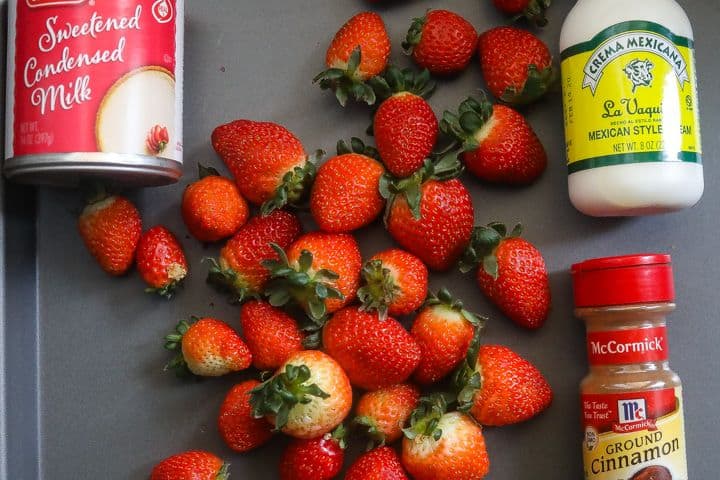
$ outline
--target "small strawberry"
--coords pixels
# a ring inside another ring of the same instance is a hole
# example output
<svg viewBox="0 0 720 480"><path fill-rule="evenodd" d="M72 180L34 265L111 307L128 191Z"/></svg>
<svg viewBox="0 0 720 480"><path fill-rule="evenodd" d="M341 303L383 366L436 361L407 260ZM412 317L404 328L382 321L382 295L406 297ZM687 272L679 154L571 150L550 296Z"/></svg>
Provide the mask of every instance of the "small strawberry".
<svg viewBox="0 0 720 480"><path fill-rule="evenodd" d="M402 430L416 406L421 395L417 387L407 384L398 384L365 393L360 399L357 404L354 424L363 428L373 441L381 445L387 443L393 443L403 436Z"/></svg>
<svg viewBox="0 0 720 480"><path fill-rule="evenodd" d="M148 153L152 155L160 155L166 148L169 142L169 132L167 127L157 124L152 127L148 133L145 144Z"/></svg>
<svg viewBox="0 0 720 480"><path fill-rule="evenodd" d="M420 405L412 415L410 427L406 428L402 446L402 463L415 480L480 480L488 474L490 464L481 427L465 414L458 412L446 413L447 405L442 395L435 395L422 399Z"/></svg>
<svg viewBox="0 0 720 480"><path fill-rule="evenodd" d="M246 120L237 120L217 127L212 134L213 147L232 173L242 196L255 205L262 205L262 213L267 214L286 205L294 206L301 203L309 189L316 171L315 162L323 154L319 150L312 157L307 156L303 146L296 136L284 127L275 123Z"/></svg>
<svg viewBox="0 0 720 480"><path fill-rule="evenodd" d="M390 234L403 248L419 257L430 269L442 271L452 267L467 246L472 234L474 211L471 196L464 186L456 177L463 171L457 159L452 155L448 155L434 164L428 161L422 169L409 178L394 182L386 177L381 178L381 192L388 202L386 225Z"/></svg>
<svg viewBox="0 0 720 480"><path fill-rule="evenodd" d="M530 32L518 28L506 26L494 28L480 35L478 48L483 75L489 89L494 96L508 103L516 105L528 104L542 97L556 81L557 73L553 66L550 51L542 41Z"/></svg>
<svg viewBox="0 0 720 480"><path fill-rule="evenodd" d="M416 342L398 321L390 317L381 321L377 313L362 312L357 306L350 306L336 312L327 322L323 330L322 341L325 351L335 359L344 369L353 385L366 390L374 390L406 381L420 362L420 351Z"/></svg>
<svg viewBox="0 0 720 480"><path fill-rule="evenodd" d="M352 389L347 376L338 363L325 353L315 350L307 350L294 353L271 378L251 391L251 402L255 418L266 416L277 430L296 438L307 439L317 438L330 432L342 422L351 410L352 404Z"/></svg>
<svg viewBox="0 0 720 480"><path fill-rule="evenodd" d="M456 376L457 387L463 387L458 396L459 408L470 412L475 419L483 425L500 426L522 422L534 417L550 406L553 396L552 390L543 376L534 366L507 347L495 345L486 345L468 355L467 363L459 370Z"/></svg>
<svg viewBox="0 0 720 480"><path fill-rule="evenodd" d="M286 448L280 460L280 480L331 480L339 474L344 462L344 450L346 446L345 437L346 431L342 424L332 432L313 439L293 439Z"/></svg>
<svg viewBox="0 0 720 480"><path fill-rule="evenodd" d="M381 73L386 67L390 53L391 45L383 20L377 13L369 12L362 12L349 19L335 35L327 51L326 58L326 65L329 69L319 73L312 82L318 83L322 89L333 89L337 99L342 106L346 105L347 99L351 97L358 101L363 101L370 105L375 103L376 97L372 87L364 82Z"/></svg>
<svg viewBox="0 0 720 480"><path fill-rule="evenodd" d="M253 356L253 365L260 370L274 370L278 368L293 354L303 349L303 335L294 319L283 311L263 301L249 301L242 306L240 319L244 338Z"/></svg>
<svg viewBox="0 0 720 480"><path fill-rule="evenodd" d="M220 176L215 169L199 165L200 179L187 187L183 194L182 203L182 215L185 223L191 235L200 241L208 243L215 242L233 235L247 222L250 212L246 201L242 198L236 185L230 179Z"/></svg>
<svg viewBox="0 0 720 480"><path fill-rule="evenodd" d="M495 7L507 15L512 15L517 19L521 17L525 17L535 25L539 27L545 26L548 22L545 14L551 3L551 0L493 0Z"/></svg>
<svg viewBox="0 0 720 480"><path fill-rule="evenodd" d="M471 60L477 45L478 35L471 23L461 16L448 10L429 10L424 17L414 19L403 45L405 52L411 55L416 64L423 68L427 68L433 75L449 75L458 73L466 69Z"/></svg>
<svg viewBox="0 0 720 480"><path fill-rule="evenodd" d="M402 70L391 65L383 77L377 77L371 82L378 93L385 99L374 114L373 125L373 132L380 156L389 172L396 177L408 177L420 168L431 153L435 145L439 131L437 119L432 109L425 99L436 89L428 71L417 74L411 69Z"/></svg>
<svg viewBox="0 0 720 480"><path fill-rule="evenodd" d="M342 141L338 142L338 156L331 158L319 168L311 193L310 208L314 219L321 230L334 233L350 232L370 224L382 213L385 203L379 192L379 179L386 172L382 164L375 159L378 151L364 145L360 139L353 137L350 147Z"/></svg>
<svg viewBox="0 0 720 480"><path fill-rule="evenodd" d="M111 196L86 205L78 221L78 228L81 236L88 250L97 261L103 270L112 275L119 276L124 274L131 268L134 258L137 245L141 235L142 223L138 210L127 198L119 196Z"/></svg>
<svg viewBox="0 0 720 480"><path fill-rule="evenodd" d="M178 351L176 357L168 364L168 368L173 368L180 376L188 371L197 376L221 376L231 372L241 371L250 367L252 359L249 349L237 333L225 323L217 319L193 317L190 322L180 320L175 331L165 337L165 348L171 351Z"/></svg>
<svg viewBox="0 0 720 480"><path fill-rule="evenodd" d="M150 480L225 480L229 479L229 464L225 463L218 457L208 452L202 451L188 451L183 453L172 456L162 461L153 468L150 478Z"/></svg>
<svg viewBox="0 0 720 480"><path fill-rule="evenodd" d="M520 185L532 183L545 171L547 164L547 156L543 146L532 128L520 113L504 105L493 105L483 96L479 101L471 97L467 99L461 104L458 115L446 111L441 122L441 128L448 136L453 136L463 144L462 158L469 171L480 179L491 182L513 185Z"/></svg>
<svg viewBox="0 0 720 480"><path fill-rule="evenodd" d="M396 452L390 447L382 446L365 453L357 458L353 464L348 470L344 478L346 480L410 480L404 470Z"/></svg>
<svg viewBox="0 0 720 480"><path fill-rule="evenodd" d="M365 285L358 290L358 297L363 305L362 309L368 311L377 310L382 320L389 314L393 316L406 315L418 309L423 303L427 295L428 285L428 270L424 263L416 256L400 249L390 249L374 255L364 266L362 272Z"/></svg>
<svg viewBox="0 0 720 480"><path fill-rule="evenodd" d="M271 275L262 264L263 261L277 259L278 255L270 244L276 244L285 249L295 241L302 231L301 225L296 215L282 210L276 210L266 216L260 216L250 219L226 244L221 251L218 260L210 259L210 268L207 281L219 289L230 293L234 301L240 302L249 297L258 296L263 290Z"/></svg>
<svg viewBox="0 0 720 480"><path fill-rule="evenodd" d="M149 286L145 291L149 293L156 293L169 299L173 296L175 290L182 282L188 273L188 267L185 255L175 236L167 228L160 226L155 226L141 236L136 253L136 260L138 271L143 279Z"/></svg>
<svg viewBox="0 0 720 480"><path fill-rule="evenodd" d="M255 418L252 413L252 407L250 403L250 391L258 386L260 382L256 380L248 380L232 387L226 396L221 406L217 421L219 432L228 447L237 452L246 452L257 448L269 442L272 437L272 426L263 418Z"/></svg>
<svg viewBox="0 0 720 480"><path fill-rule="evenodd" d="M521 238L522 226L518 225L508 235L506 226L499 223L492 223L485 227L478 227L474 230L472 241L461 262L461 271L466 272L478 265L477 274L477 283L485 295L507 316L519 326L530 329L537 329L543 326L548 316L551 303L551 296L548 273L545 262L540 252L529 242Z"/></svg>
<svg viewBox="0 0 720 480"><path fill-rule="evenodd" d="M475 336L484 323L485 319L465 309L461 301L454 299L447 289L441 289L437 295L431 295L428 299L425 306L415 319L410 333L416 340L421 350L421 361L413 376L414 380L423 385L429 385L437 382L445 377L458 367L466 357L469 348Z"/></svg>

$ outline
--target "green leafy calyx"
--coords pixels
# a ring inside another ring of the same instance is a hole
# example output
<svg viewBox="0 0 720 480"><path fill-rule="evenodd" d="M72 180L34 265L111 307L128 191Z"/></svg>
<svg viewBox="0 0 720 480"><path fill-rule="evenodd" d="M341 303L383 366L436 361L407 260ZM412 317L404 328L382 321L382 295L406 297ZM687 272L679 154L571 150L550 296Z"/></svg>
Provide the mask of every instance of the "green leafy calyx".
<svg viewBox="0 0 720 480"><path fill-rule="evenodd" d="M476 135L490 119L493 113L493 107L491 102L487 98L486 93L482 92L478 99L469 97L461 103L457 113L445 111L440 122L440 128L445 134L454 139L461 144L464 151L471 151L477 149L479 145Z"/></svg>
<svg viewBox="0 0 720 480"><path fill-rule="evenodd" d="M338 155L350 154L353 153L367 156L380 162L380 154L376 148L365 144L359 137L352 137L349 144L344 140L339 140L336 147Z"/></svg>
<svg viewBox="0 0 720 480"><path fill-rule="evenodd" d="M220 261L213 258L205 258L203 261L209 264L208 276L206 281L218 291L229 295L229 301L234 304L239 304L250 298L259 298L259 294L250 287L244 279L221 258Z"/></svg>
<svg viewBox="0 0 720 480"><path fill-rule="evenodd" d="M381 260L370 260L364 266L361 273L365 283L358 291L358 298L362 305L360 310L367 311L377 311L381 321L387 318L389 305L400 295L401 289L397 284L392 272L383 265Z"/></svg>
<svg viewBox="0 0 720 480"><path fill-rule="evenodd" d="M466 412L470 410L473 406L476 393L482 388L482 374L477 363L480 346L481 330L476 331L465 358L453 374L453 384L457 393L457 407L459 411Z"/></svg>
<svg viewBox="0 0 720 480"><path fill-rule="evenodd" d="M414 18L412 23L408 31L405 39L402 43L403 50L406 55L410 55L413 53L414 47L418 45L421 41L423 28L427 22L427 16L418 18Z"/></svg>
<svg viewBox="0 0 720 480"><path fill-rule="evenodd" d="M445 288L441 288L437 294L430 294L424 304L429 307L436 306L442 306L450 309L458 313L475 328L480 329L484 327L487 317L470 311L465 309L462 301L453 297L451 293Z"/></svg>
<svg viewBox="0 0 720 480"><path fill-rule="evenodd" d="M556 85L559 76L557 70L552 64L540 71L536 65L532 64L528 66L528 75L525 83L521 90L513 86L509 86L501 96L501 100L512 105L525 105L533 102L543 96Z"/></svg>
<svg viewBox="0 0 720 480"><path fill-rule="evenodd" d="M199 179L203 179L210 176L220 176L220 174L216 169L212 167L206 166L200 163L198 163L198 175Z"/></svg>
<svg viewBox="0 0 720 480"><path fill-rule="evenodd" d="M189 321L183 320L179 321L174 330L174 331L164 337L164 348L169 351L177 353L165 366L165 370L173 370L178 377L189 377L191 373L188 367L182 352L182 340L184 336L189 330L191 326L199 320L198 317L192 316Z"/></svg>
<svg viewBox="0 0 720 480"><path fill-rule="evenodd" d="M314 154L309 156L304 164L300 165L285 173L280 184L275 191L273 198L265 202L261 207L261 214L265 216L273 212L286 206L290 206L296 208L301 208L305 199L307 198L317 172L317 163L324 155L323 150L317 150Z"/></svg>
<svg viewBox="0 0 720 480"><path fill-rule="evenodd" d="M447 413L449 405L455 401L454 396L444 393L434 393L419 400L418 406L411 415L409 427L403 429L405 437L411 440L420 437L428 437L438 441L442 436L442 431L439 427L440 420Z"/></svg>
<svg viewBox="0 0 720 480"><path fill-rule="evenodd" d="M324 71L319 74L313 79L313 83L318 83L321 89L325 90L328 89L333 90L337 99L341 106L345 106L349 98L372 105L376 102L376 94L373 88L362 79L362 74L358 70L362 56L361 47L359 46L354 49L349 58L346 69L336 68L331 68Z"/></svg>
<svg viewBox="0 0 720 480"><path fill-rule="evenodd" d="M515 16L512 20L518 20L521 18L525 18L537 27L543 27L547 25L548 21L546 17L546 11L551 4L551 0L530 0L527 6L522 13Z"/></svg>
<svg viewBox="0 0 720 480"><path fill-rule="evenodd" d="M518 237L522 235L522 225L518 224L508 233L507 227L503 224L498 222L494 222L484 226L479 226L474 229L470 242L460 261L460 269L464 274L478 266L495 279L497 279L499 274L498 269L498 263L495 254L496 249L504 239Z"/></svg>
<svg viewBox="0 0 720 480"><path fill-rule="evenodd" d="M383 74L372 78L369 81L378 98L386 99L397 93L406 92L428 99L436 89L436 83L431 79L430 72L426 69L419 72L412 68L401 69L390 64Z"/></svg>

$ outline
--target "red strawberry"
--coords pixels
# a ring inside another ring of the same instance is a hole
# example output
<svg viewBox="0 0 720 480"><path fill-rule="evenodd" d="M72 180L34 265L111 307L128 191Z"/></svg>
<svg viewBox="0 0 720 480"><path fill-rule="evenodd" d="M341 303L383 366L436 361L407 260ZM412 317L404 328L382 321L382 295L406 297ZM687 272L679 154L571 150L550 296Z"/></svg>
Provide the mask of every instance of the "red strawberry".
<svg viewBox="0 0 720 480"><path fill-rule="evenodd" d="M354 423L364 428L373 441L382 444L394 442L402 437L402 431L412 412L416 408L420 395L418 388L408 384L398 384L363 394L357 404Z"/></svg>
<svg viewBox="0 0 720 480"><path fill-rule="evenodd" d="M421 400L421 404L411 417L411 426L405 430L402 448L402 463L415 480L479 480L485 477L489 471L489 460L481 427L468 416L459 412L445 413L447 407L441 396L437 395L426 399Z"/></svg>
<svg viewBox="0 0 720 480"><path fill-rule="evenodd" d="M188 451L165 459L154 467L149 480L227 480L229 477L229 464L225 463L218 457L208 452L202 451Z"/></svg>
<svg viewBox="0 0 720 480"><path fill-rule="evenodd" d="M543 326L548 316L551 303L551 296L548 273L541 253L529 242L519 237L522 231L521 225L517 225L508 236L506 226L498 223L492 223L487 226L476 228L471 243L461 263L461 270L465 272L480 264L477 272L477 281L480 288L491 301L507 316L515 323L525 328L536 329Z"/></svg>
<svg viewBox="0 0 720 480"><path fill-rule="evenodd" d="M263 215L287 205L296 205L302 201L315 174L315 160L323 154L320 150L311 157L307 156L303 146L296 136L284 127L275 123L246 120L238 120L217 127L212 134L212 145L232 173L243 196L255 205L262 205Z"/></svg>
<svg viewBox="0 0 720 480"><path fill-rule="evenodd" d="M178 323L175 331L165 337L166 342L165 348L172 351L179 350L179 354L167 365L181 374L189 370L192 374L200 376L221 376L231 372L244 370L250 367L252 359L249 349L236 332L224 322L211 318L201 318L193 317L190 322L182 321Z"/></svg>
<svg viewBox="0 0 720 480"><path fill-rule="evenodd" d="M392 448L383 446L370 451L358 457L346 473L345 480L409 480L396 453Z"/></svg>
<svg viewBox="0 0 720 480"><path fill-rule="evenodd" d="M343 421L352 408L352 389L347 376L338 363L325 353L315 350L308 350L294 353L273 377L253 390L251 400L254 417L266 416L274 425L276 429L296 438L309 439L320 437L331 431Z"/></svg>
<svg viewBox="0 0 720 480"><path fill-rule="evenodd" d="M138 210L128 199L118 196L111 196L96 202L91 203L85 207L78 221L78 228L81 236L87 248L100 265L103 270L112 275L118 276L126 273L132 265L135 255L136 248L141 235L142 223Z"/></svg>
<svg viewBox="0 0 720 480"><path fill-rule="evenodd" d="M147 152L152 155L160 155L166 148L169 142L169 132L167 127L156 124L150 130L147 135L145 144Z"/></svg>
<svg viewBox="0 0 720 480"><path fill-rule="evenodd" d="M263 418L255 418L252 413L252 407L250 403L250 391L261 383L256 380L248 380L232 387L226 396L221 406L217 422L220 434L228 447L237 452L246 452L266 444L272 437L272 426Z"/></svg>
<svg viewBox="0 0 720 480"><path fill-rule="evenodd" d="M423 68L427 68L432 74L439 75L456 74L466 69L477 47L478 35L472 24L456 13L446 10L429 10L423 18L415 18L403 43L403 47L406 53L411 54L416 64Z"/></svg>
<svg viewBox="0 0 720 480"><path fill-rule="evenodd" d="M525 17L537 26L541 27L547 25L547 19L545 15L546 9L550 6L551 0L493 0L495 7L506 14L515 16L516 18Z"/></svg>
<svg viewBox="0 0 720 480"><path fill-rule="evenodd" d="M245 340L253 356L253 365L260 370L274 370L278 368L294 353L303 349L302 341L303 335L294 319L284 312L263 301L249 301L242 306L240 319Z"/></svg>
<svg viewBox="0 0 720 480"><path fill-rule="evenodd" d="M236 185L230 180L219 175L216 170L199 165L200 173L200 180L189 185L183 193L182 204L182 215L189 232L197 239L202 242L214 242L232 236L243 225L247 222L249 215L249 209L246 201L242 198Z"/></svg>
<svg viewBox="0 0 720 480"><path fill-rule="evenodd" d="M379 253L372 257L365 265L362 272L366 284L358 290L358 297L363 304L363 310L377 310L382 320L388 315L396 316L408 314L418 309L423 303L427 295L428 285L428 270L424 263L416 256L399 249L391 249Z"/></svg>
<svg viewBox="0 0 720 480"><path fill-rule="evenodd" d="M468 409L474 418L483 425L500 426L526 421L544 411L552 403L553 393L544 377L534 366L507 347L495 345L487 345L479 348L475 362L473 360L474 354L469 355L468 362L472 367L465 366L458 375L459 384L465 386L458 396L460 409Z"/></svg>
<svg viewBox="0 0 720 480"><path fill-rule="evenodd" d="M382 321L377 314L364 312L355 306L350 306L335 313L327 322L323 330L323 347L344 369L353 385L368 390L374 390L406 381L420 362L420 351L416 342L399 322L390 317Z"/></svg>
<svg viewBox="0 0 720 480"><path fill-rule="evenodd" d="M542 41L530 32L514 27L497 27L482 34L479 39L479 53L483 74L489 89L494 96L508 103L518 105L531 103L544 95L556 80L557 73L553 67L550 51Z"/></svg>
<svg viewBox="0 0 720 480"><path fill-rule="evenodd" d="M347 99L351 97L358 101L364 101L371 106L375 101L375 94L373 90L365 81L381 73L386 67L390 53L391 45L383 20L377 13L369 12L362 12L349 19L335 35L327 51L326 58L326 65L329 69L319 73L312 82L318 83L322 89L333 89L340 105L345 106Z"/></svg>
<svg viewBox="0 0 720 480"><path fill-rule="evenodd" d="M175 290L182 282L188 273L188 267L185 255L175 236L167 228L160 226L156 226L144 233L141 237L137 247L136 258L138 271L143 279L150 286L146 291L150 293L156 293L167 298L171 298Z"/></svg>
<svg viewBox="0 0 720 480"><path fill-rule="evenodd" d="M278 209L266 216L254 217L247 223L229 240L221 251L218 261L210 260L211 265L208 277L208 282L217 286L221 291L229 291L235 301L242 301L248 297L260 295L271 275L261 263L266 260L278 259L278 254L271 248L271 243L286 248L295 241L303 229L296 215Z"/></svg>
<svg viewBox="0 0 720 480"><path fill-rule="evenodd" d="M462 254L471 237L474 219L474 211L471 197L464 185L458 179L451 179L462 171L456 158L449 156L432 165L428 161L423 169L407 179L394 183L381 180L381 192L388 199L389 213L386 224L390 235L404 248L422 259L430 269L442 271L451 268Z"/></svg>
<svg viewBox="0 0 720 480"><path fill-rule="evenodd" d="M371 157L377 153L374 149L365 146L359 138L352 138L352 149L342 141L338 143L338 156L330 159L319 168L311 193L310 206L313 217L321 230L336 233L350 232L370 224L382 213L385 202L379 192L379 181L385 170L381 163Z"/></svg>
<svg viewBox="0 0 720 480"><path fill-rule="evenodd" d="M421 350L421 361L413 376L414 380L423 385L429 385L437 382L452 372L465 358L472 341L478 331L484 323L484 319L477 315L464 309L462 302L453 298L451 294L445 289L441 289L436 296L432 295L428 300L425 307L415 319L410 333L416 340Z"/></svg>
<svg viewBox="0 0 720 480"><path fill-rule="evenodd" d="M464 151L462 157L469 171L479 178L490 182L514 185L532 183L545 171L547 164L547 156L543 146L532 128L520 113L504 105L492 105L484 96L478 101L471 97L461 103L459 116L446 111L440 126L447 135L456 137L463 145Z"/></svg>
<svg viewBox="0 0 720 480"><path fill-rule="evenodd" d="M344 437L346 432L342 424L335 431L313 439L294 439L286 448L280 461L280 480L331 480L339 474L344 462L344 451L346 444Z"/></svg>

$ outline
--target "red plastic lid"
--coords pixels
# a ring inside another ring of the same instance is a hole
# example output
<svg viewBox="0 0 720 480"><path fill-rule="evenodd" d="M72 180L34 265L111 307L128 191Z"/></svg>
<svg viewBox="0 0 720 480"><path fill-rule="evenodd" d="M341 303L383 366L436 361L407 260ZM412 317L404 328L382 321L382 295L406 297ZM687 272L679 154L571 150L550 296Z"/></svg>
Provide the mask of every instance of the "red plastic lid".
<svg viewBox="0 0 720 480"><path fill-rule="evenodd" d="M576 307L592 307L673 301L675 297L671 256L664 254L636 254L631 255L592 259L573 265L572 269L575 303Z"/></svg>

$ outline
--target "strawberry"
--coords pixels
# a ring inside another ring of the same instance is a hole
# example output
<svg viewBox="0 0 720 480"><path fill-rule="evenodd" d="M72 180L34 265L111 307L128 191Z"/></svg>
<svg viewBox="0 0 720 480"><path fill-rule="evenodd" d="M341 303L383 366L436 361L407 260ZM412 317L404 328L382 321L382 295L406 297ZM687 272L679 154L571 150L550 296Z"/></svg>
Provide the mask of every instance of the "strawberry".
<svg viewBox="0 0 720 480"><path fill-rule="evenodd" d="M313 82L318 83L322 89L333 89L337 99L342 106L346 105L348 97L352 97L357 101L363 101L370 105L375 103L376 97L372 87L364 82L381 73L386 67L390 53L391 45L383 20L377 13L369 12L361 12L348 20L335 35L326 53L326 65L328 69L320 73L314 78Z"/></svg>
<svg viewBox="0 0 720 480"><path fill-rule="evenodd" d="M344 462L344 451L346 447L345 436L346 432L342 424L332 432L313 439L293 439L286 448L280 460L280 480L331 480L339 474Z"/></svg>
<svg viewBox="0 0 720 480"><path fill-rule="evenodd" d="M408 384L398 384L365 393L360 399L357 404L354 424L363 428L373 441L382 444L394 442L402 437L402 430L414 409L416 408L420 395L418 388Z"/></svg>
<svg viewBox="0 0 720 480"><path fill-rule="evenodd" d="M188 451L183 453L172 456L162 461L153 468L150 478L150 480L227 480L229 477L229 464L225 463L218 457L208 452L202 451Z"/></svg>
<svg viewBox="0 0 720 480"><path fill-rule="evenodd" d="M274 370L278 368L294 353L303 349L303 335L294 319L281 310L263 301L249 301L242 306L240 319L244 338L253 356L253 365L260 370Z"/></svg>
<svg viewBox="0 0 720 480"><path fill-rule="evenodd" d="M96 260L104 271L115 276L123 275L129 270L133 262L137 245L141 235L142 223L138 210L127 198L119 196L111 196L87 205L79 218L78 227L81 236L88 250Z"/></svg>
<svg viewBox="0 0 720 480"><path fill-rule="evenodd" d="M208 282L216 286L219 290L229 292L233 300L240 302L249 297L258 296L263 290L271 275L261 263L266 260L278 259L277 254L270 244L276 244L285 249L295 241L302 231L301 225L297 217L293 214L279 209L267 215L255 217L248 221L226 244L221 251L218 260L210 259L210 268L208 276Z"/></svg>
<svg viewBox="0 0 720 480"><path fill-rule="evenodd" d="M149 293L156 293L169 299L173 296L175 290L182 282L188 273L188 267L185 255L175 236L167 228L160 226L156 226L144 233L139 241L136 253L136 260L138 271L143 279L149 286L145 291Z"/></svg>
<svg viewBox="0 0 720 480"><path fill-rule="evenodd" d="M540 28L548 24L545 14L548 7L550 6L551 0L493 0L495 7L505 14L511 15L517 18L524 17Z"/></svg>
<svg viewBox="0 0 720 480"><path fill-rule="evenodd" d="M485 319L465 309L462 302L453 298L449 291L442 289L435 295L431 295L428 299L425 306L415 319L410 333L416 340L421 350L421 361L413 376L414 380L423 385L429 385L437 382L452 372L465 358L472 341L484 323Z"/></svg>
<svg viewBox="0 0 720 480"><path fill-rule="evenodd" d="M384 76L373 79L372 83L377 92L385 99L375 113L373 121L373 131L379 153L389 172L397 177L408 177L423 166L424 161L432 152L439 132L438 122L432 109L425 99L434 91L435 87L427 70L417 75L411 69L401 70L391 65Z"/></svg>
<svg viewBox="0 0 720 480"><path fill-rule="evenodd" d="M358 457L346 473L345 480L409 480L395 451L389 447L382 446L368 452Z"/></svg>
<svg viewBox="0 0 720 480"><path fill-rule="evenodd" d="M544 171L547 165L547 156L543 146L532 128L520 113L504 105L493 105L483 96L479 101L471 97L462 102L458 115L445 111L440 127L448 136L453 136L463 144L462 158L469 171L480 179L491 182L513 185L529 184L536 180Z"/></svg>
<svg viewBox="0 0 720 480"><path fill-rule="evenodd" d="M251 399L255 418L266 416L277 430L296 438L307 439L317 438L330 432L342 422L350 411L352 404L352 389L347 376L338 363L325 353L315 350L308 350L294 353L276 373L273 377L251 391Z"/></svg>
<svg viewBox="0 0 720 480"><path fill-rule="evenodd" d="M188 371L197 376L221 376L231 372L244 370L250 367L252 360L252 356L247 346L236 332L225 323L217 319L192 317L191 322L183 321L179 322L174 332L166 336L165 349L172 351L179 351L175 358L168 364L168 368L174 368L179 375L183 375Z"/></svg>
<svg viewBox="0 0 720 480"><path fill-rule="evenodd" d="M478 35L471 23L461 16L448 10L429 10L424 17L414 19L403 45L406 54L412 55L416 64L423 68L427 68L433 75L449 75L458 73L466 69L470 62L477 45Z"/></svg>
<svg viewBox="0 0 720 480"><path fill-rule="evenodd" d="M406 381L420 362L420 351L416 342L398 321L390 317L382 321L376 313L363 312L356 306L349 306L335 313L327 322L323 330L322 340L325 351L335 359L344 369L353 385L366 390L374 390Z"/></svg>
<svg viewBox="0 0 720 480"><path fill-rule="evenodd" d="M400 249L390 249L374 255L364 266L362 272L365 285L358 290L358 297L363 305L362 309L368 311L377 310L382 320L389 314L393 316L406 315L418 309L423 303L427 295L428 285L428 270L424 263L416 256Z"/></svg>
<svg viewBox="0 0 720 480"><path fill-rule="evenodd" d="M184 191L182 201L182 214L185 224L192 235L201 242L215 242L231 236L237 232L240 227L246 223L249 217L249 209L247 203L241 196L237 187L234 182L219 175L215 169L199 165L201 179L189 185Z"/></svg>
<svg viewBox="0 0 720 480"><path fill-rule="evenodd" d="M516 105L528 104L542 97L556 81L557 73L552 64L552 58L548 48L539 38L527 31L513 27L506 26L494 28L480 35L478 48L483 75L490 91L496 97L508 103Z"/></svg>
<svg viewBox="0 0 720 480"><path fill-rule="evenodd" d="M542 374L529 362L507 347L495 345L486 345L479 348L478 353L470 352L467 362L459 371L455 379L459 387L463 387L458 396L459 408L470 412L475 419L483 425L500 426L526 421L544 411L552 402L553 392Z"/></svg>
<svg viewBox="0 0 720 480"><path fill-rule="evenodd" d="M508 235L506 226L499 223L492 223L487 226L476 228L470 245L461 262L461 271L466 272L478 264L477 275L477 283L485 295L507 316L519 326L530 329L537 329L543 326L548 316L551 303L551 296L548 273L541 253L529 242L521 238L522 226L518 224Z"/></svg>
<svg viewBox="0 0 720 480"><path fill-rule="evenodd" d="M481 427L465 414L458 412L446 413L447 405L441 394L437 394L430 397L422 399L420 405L412 414L410 427L406 428L402 446L402 463L415 480L478 480L484 478L489 471L489 460Z"/></svg>
<svg viewBox="0 0 720 480"><path fill-rule="evenodd" d="M471 197L464 185L454 177L460 174L462 170L456 157L449 155L434 164L426 160L425 166L410 178L394 182L385 177L381 181L381 192L388 200L388 210L386 224L388 232L402 247L419 257L430 269L442 271L451 268L465 249L471 237L474 219L474 211Z"/></svg>
<svg viewBox="0 0 720 480"><path fill-rule="evenodd" d="M272 437L272 426L263 418L255 418L252 413L252 407L250 403L250 391L261 383L256 380L248 380L232 387L226 396L220 408L217 423L220 434L228 447L237 452L247 452L268 443Z"/></svg>
<svg viewBox="0 0 720 480"><path fill-rule="evenodd" d="M360 139L353 137L350 147L342 141L338 142L338 156L331 158L319 168L311 193L310 202L311 214L322 231L337 233L349 232L371 224L382 212L385 202L378 190L380 177L385 173L385 168L373 156L377 156L377 151L364 145Z"/></svg>
<svg viewBox="0 0 720 480"><path fill-rule="evenodd" d="M246 120L236 120L217 127L212 134L212 143L214 148L233 175L241 194L253 204L262 206L262 213L267 214L286 205L294 206L301 203L314 177L316 169L314 162L324 153L318 150L311 158L307 156L303 146L296 136L284 127L275 123Z"/></svg>

